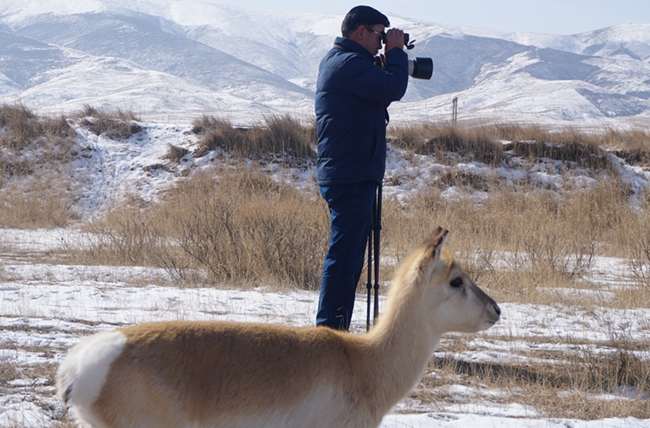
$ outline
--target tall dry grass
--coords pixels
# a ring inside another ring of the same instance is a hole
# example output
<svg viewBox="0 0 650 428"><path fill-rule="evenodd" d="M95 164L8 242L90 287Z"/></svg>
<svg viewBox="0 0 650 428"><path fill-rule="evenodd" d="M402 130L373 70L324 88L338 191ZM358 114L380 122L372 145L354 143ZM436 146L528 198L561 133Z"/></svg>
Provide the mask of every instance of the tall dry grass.
<svg viewBox="0 0 650 428"><path fill-rule="evenodd" d="M70 163L79 153L80 147L75 138L76 133L64 117L52 118L38 116L22 105L5 105L0 106L0 225L4 227L27 228L46 228L66 226L75 219L73 189L75 185L74 175L70 170Z"/></svg>
<svg viewBox="0 0 650 428"><path fill-rule="evenodd" d="M407 251L401 242L416 242L425 232L422 225L437 221L452 230L454 246L475 277L495 287L497 296L516 301L549 302L565 298L547 291L559 287L588 288L585 276L598 254L630 258L632 271L641 285L647 283L648 258L645 254L650 196L647 190L640 190L620 177L614 150L636 150L640 159L650 154L650 134L644 130L585 132L572 128L549 130L536 126L493 124L454 127L448 124L415 124L391 131L393 143L404 150L431 155L445 165L430 188L419 193L404 206L387 203L386 222L396 222L397 228L385 227L386 244L399 261ZM454 168L457 163L470 161L497 166L515 166L524 170L535 170L541 163L550 174L586 176L593 180L586 186L583 180L565 180L561 187L531 180L528 174L515 180L503 178L500 174L487 175ZM441 192L454 185L463 192L459 197L443 197ZM622 305L632 304L631 292L621 290L618 297ZM476 191L487 192L488 197L478 199L472 195ZM649 304L646 286L639 291L646 297L640 305Z"/></svg>
<svg viewBox="0 0 650 428"><path fill-rule="evenodd" d="M104 263L135 265L151 265L164 268L174 277L188 285L196 283L209 283L245 285L285 285L306 289L316 289L320 283L320 277L328 235L328 223L326 207L320 200L301 194L290 184L278 183L261 171L255 168L235 170L222 169L212 173L198 173L169 190L163 202L150 206L146 210L130 207L122 207L112 210L103 220L92 223L86 228L91 234L91 242L77 258L84 262L100 260Z"/></svg>
<svg viewBox="0 0 650 428"><path fill-rule="evenodd" d="M650 224L648 195L638 195L641 207L629 204L630 186L613 173L609 155L596 144L598 138L572 129L554 133L535 127L497 125L466 128L426 124L393 130L393 142L401 147L425 153L429 144L436 159L442 151L449 164L432 186L403 203L387 199L384 203L383 254L393 256L398 263L438 223L452 230L452 246L474 277L495 290L497 298L523 302L552 302L565 298L550 291L554 288L588 288L587 274L599 255L630 257L636 264L630 265L642 282L647 274L642 226ZM90 225L99 241L88 250L92 258L120 263L162 266L184 279L203 271L212 281L256 282L262 278L316 289L327 238L327 214L320 196L299 194L292 185L275 183L260 170L242 169L237 172L223 168L214 174L197 174L166 193L161 202L142 210L140 206L115 208L103 221ZM239 129L220 119L204 117L193 124L201 139L194 157L219 148L246 157L280 148L278 141L285 141L283 155L287 159L309 146L309 129L287 117L269 119L264 127ZM473 175L453 168L453 157L470 157L496 167L520 157L533 163L550 158L560 165L578 164L595 178L588 187L565 185L562 190L550 192L531 182L509 182L497 176ZM451 185L469 190L455 198L443 197L443 191ZM471 196L472 189L486 191L489 197L477 200ZM170 148L169 158L179 159L189 153ZM391 276L392 264L384 266L383 278ZM500 139L508 137L516 142L505 144Z"/></svg>
<svg viewBox="0 0 650 428"><path fill-rule="evenodd" d="M142 120L134 113L130 111L124 111L118 108L114 110L99 109L85 104L83 109L77 113L76 118L81 120L81 124L88 127L91 132L97 135L104 135L108 138L116 140L126 139L142 131L142 127L136 123Z"/></svg>
<svg viewBox="0 0 650 428"><path fill-rule="evenodd" d="M587 133L571 128L551 131L535 126L500 124L469 127L444 124L416 124L391 130L392 144L405 150L430 156L448 166L431 186L404 203L385 200L383 251L399 260L437 223L453 230L453 245L476 278L499 286L503 297L514 299L550 299L543 289L562 286L584 286L584 276L598 254L630 257L630 269L640 285L648 284L648 238L643 225L648 225L648 194L638 198L643 206L632 207L629 202L630 186L619 179L612 164L611 155L603 149L632 150L642 159L650 149L647 131ZM91 223L97 241L86 249L95 258L118 264L141 264L163 266L182 279L204 271L213 280L253 282L263 277L315 289L327 236L326 211L319 195L302 195L288 184L278 185L260 171L242 170L237 173L222 169L215 176L198 174L168 191L162 202L143 209L136 203L114 208L102 222ZM6 227L42 227L63 226L77 220L73 208L74 186L65 165L77 155L78 147L73 138L75 134L65 118L40 118L22 106L1 106L0 111L2 166L0 223ZM290 164L313 156L314 129L287 116L266 118L263 124L242 130L223 120L206 116L193 123L200 142L195 157L217 149L245 158L251 157ZM579 166L592 174L598 184L549 192L527 181L511 183L499 177L473 173L452 168L457 162L470 160L497 168L513 163L515 158L535 165L544 159L556 161L560 172ZM107 112L88 106L79 114L96 133L127 139L137 128L137 116L129 112ZM471 190L464 196L447 200L442 194L450 185ZM171 146L166 158L177 162L190 152ZM470 195L472 189L487 192L490 197L476 201ZM58 165L55 172L41 169ZM391 275L387 265L384 277Z"/></svg>
<svg viewBox="0 0 650 428"><path fill-rule="evenodd" d="M650 166L650 130L645 129L634 129L626 131L622 131L613 129L608 129L603 132L598 140L598 144L605 148L610 150L618 156L630 164L645 167Z"/></svg>
<svg viewBox="0 0 650 428"><path fill-rule="evenodd" d="M440 189L434 188L420 193L406 207L396 203L385 204L384 228L385 244L399 262L408 253L411 243L418 242L434 224L442 224L452 231L451 246L473 277L488 287L496 299L529 303L552 303L564 299L547 291L557 287L584 288L589 287L585 276L593 266L597 256L633 257L630 250L639 237L648 235L644 228L650 219L649 205L637 209L628 203L627 189L619 183L602 181L597 187L567 193L562 199L553 193L539 192L534 189L504 188L485 199L477 201L468 194L463 197L443 198ZM647 260L637 254L633 259L639 260L638 271L645 275ZM650 305L650 300L639 301L639 305ZM644 255L642 246L638 253Z"/></svg>
<svg viewBox="0 0 650 428"><path fill-rule="evenodd" d="M602 171L615 172L610 159L604 149L619 149L615 152L625 159L645 162L650 151L650 133L642 130L616 131L609 129L603 132L589 133L570 127L559 129L547 129L534 125L509 124L505 123L470 125L454 125L447 123L419 123L404 126L390 130L391 143L396 147L412 151L419 154L434 155L438 162L449 165L460 160L470 160L496 167L510 165L513 158L522 158L533 163L543 158L564 162L567 169L579 167L592 171Z"/></svg>
<svg viewBox="0 0 650 428"><path fill-rule="evenodd" d="M49 163L58 163L70 161L78 152L79 148L74 140L75 132L64 117L55 118L39 117L20 104L13 106L4 104L0 108L0 158L0 173L5 177L29 175L38 168Z"/></svg>
<svg viewBox="0 0 650 428"><path fill-rule="evenodd" d="M639 286L650 291L650 225L644 217L644 221L639 224L637 233L627 239L629 252L629 264L633 277Z"/></svg>
<svg viewBox="0 0 650 428"><path fill-rule="evenodd" d="M0 188L0 226L7 228L30 229L65 227L80 219L74 208L75 195L71 188L70 170L66 168L59 172L37 172L21 180L13 180Z"/></svg>
<svg viewBox="0 0 650 428"><path fill-rule="evenodd" d="M29 147L38 139L42 137L48 137L54 139L65 139L70 137L74 137L75 133L63 116L57 118L45 117L39 117L24 106L19 104L15 105L10 105L4 104L0 106L0 128L6 128L6 132L3 132L0 143L3 148L19 151Z"/></svg>
<svg viewBox="0 0 650 428"><path fill-rule="evenodd" d="M501 166L505 161L502 144L498 142L496 137L490 130L482 128L466 128L444 123L420 123L407 125L389 130L390 141L393 146L424 155L434 155L438 162L447 165L451 164L462 158L469 158L493 166Z"/></svg>
<svg viewBox="0 0 650 428"><path fill-rule="evenodd" d="M193 130L199 137L199 147L193 155L199 157L205 155L207 152L218 149L241 158L251 157L257 159L274 160L278 157L284 162L292 164L308 158L315 158L315 152L311 144L315 143L315 134L314 127L306 126L286 114L285 116L271 116L266 118L263 124L247 128L234 127L230 121L209 116L205 116L195 121L193 125Z"/></svg>

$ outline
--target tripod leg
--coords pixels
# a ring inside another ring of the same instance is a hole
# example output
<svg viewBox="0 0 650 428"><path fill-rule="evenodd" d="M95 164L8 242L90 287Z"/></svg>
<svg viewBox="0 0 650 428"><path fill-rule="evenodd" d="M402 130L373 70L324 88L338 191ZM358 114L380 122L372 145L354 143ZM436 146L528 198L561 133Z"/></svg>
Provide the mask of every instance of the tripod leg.
<svg viewBox="0 0 650 428"><path fill-rule="evenodd" d="M367 273L367 320L366 327L368 332L370 328L371 318L371 310L372 288L372 265L373 257L372 259L373 237L373 227L371 223L370 232L368 238L368 250Z"/></svg>
<svg viewBox="0 0 650 428"><path fill-rule="evenodd" d="M374 267L375 272L374 285L375 294L374 303L374 323L376 323L379 313L379 291L380 283L379 285L380 255L380 235L382 227L381 223L382 201L382 185L378 184L375 206L374 215Z"/></svg>

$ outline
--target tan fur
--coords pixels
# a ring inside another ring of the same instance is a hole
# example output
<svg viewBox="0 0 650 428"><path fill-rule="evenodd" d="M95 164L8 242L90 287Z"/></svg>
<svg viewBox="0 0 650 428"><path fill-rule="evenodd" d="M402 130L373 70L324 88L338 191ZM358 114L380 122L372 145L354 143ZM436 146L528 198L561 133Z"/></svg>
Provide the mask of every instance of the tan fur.
<svg viewBox="0 0 650 428"><path fill-rule="evenodd" d="M476 331L488 328L499 319L499 307L463 274L449 252L441 250L447 232L440 229L401 268L395 277L386 308L377 325L366 335L354 335L325 328L298 328L273 325L218 322L174 322L143 324L120 330L127 340L120 355L112 361L108 375L99 396L90 409L81 409L81 414L92 414L92 419L103 421L97 427L125 428L132 427L301 427L377 427L384 415L416 384L442 334L449 331ZM466 282L463 290L451 287L448 282L461 276ZM67 386L59 382L59 393L63 395Z"/></svg>

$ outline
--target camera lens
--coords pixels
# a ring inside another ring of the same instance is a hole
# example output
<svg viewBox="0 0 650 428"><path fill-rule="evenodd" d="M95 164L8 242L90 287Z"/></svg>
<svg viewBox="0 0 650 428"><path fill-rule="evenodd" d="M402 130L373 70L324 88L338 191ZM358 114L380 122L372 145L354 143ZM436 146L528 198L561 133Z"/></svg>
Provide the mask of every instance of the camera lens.
<svg viewBox="0 0 650 428"><path fill-rule="evenodd" d="M432 76L434 66L432 58L418 57L413 59L409 59L408 63L409 67L408 73L411 77L421 79L429 80Z"/></svg>

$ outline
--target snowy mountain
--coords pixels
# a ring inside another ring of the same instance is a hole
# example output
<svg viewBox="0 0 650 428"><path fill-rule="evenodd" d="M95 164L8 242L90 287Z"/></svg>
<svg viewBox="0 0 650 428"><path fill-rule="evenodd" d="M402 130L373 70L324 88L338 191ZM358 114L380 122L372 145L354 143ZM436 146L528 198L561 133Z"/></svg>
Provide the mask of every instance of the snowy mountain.
<svg viewBox="0 0 650 428"><path fill-rule="evenodd" d="M20 102L42 113L69 113L87 105L132 110L150 120L160 118L188 119L208 113L240 121L257 121L265 114L288 113L308 119L313 115L313 95L319 61L338 34L342 15L321 15L298 13L272 13L227 6L208 0L91 0L80 2L65 0L4 0L0 6L0 102ZM417 43L410 56L433 57L436 68L431 81L412 79L404 100L390 107L393 119L448 119L452 98L458 96L460 119L522 120L540 122L570 121L584 126L615 122L642 123L650 117L650 25L624 25L571 36L502 33L488 30L446 26L395 16L392 23L406 30Z"/></svg>

